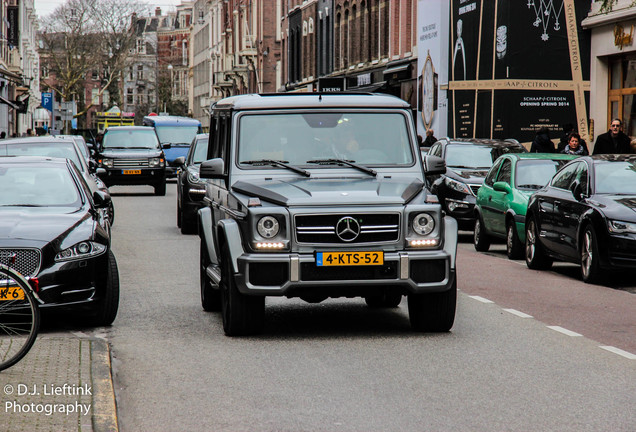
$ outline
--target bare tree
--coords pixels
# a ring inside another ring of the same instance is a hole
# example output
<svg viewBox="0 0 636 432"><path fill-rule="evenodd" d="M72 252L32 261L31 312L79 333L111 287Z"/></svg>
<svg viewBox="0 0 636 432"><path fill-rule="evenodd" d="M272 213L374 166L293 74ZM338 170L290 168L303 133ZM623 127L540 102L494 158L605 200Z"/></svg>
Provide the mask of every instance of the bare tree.
<svg viewBox="0 0 636 432"><path fill-rule="evenodd" d="M137 16L148 13L148 5L135 0L68 0L51 14L44 18L42 25L40 54L43 62L47 64L52 78L44 78L43 82L59 95L63 100L84 99L84 79L96 72L100 77L99 96L112 84L118 81L126 67L134 61L136 38L134 28ZM75 117L83 116L93 105L92 98Z"/></svg>

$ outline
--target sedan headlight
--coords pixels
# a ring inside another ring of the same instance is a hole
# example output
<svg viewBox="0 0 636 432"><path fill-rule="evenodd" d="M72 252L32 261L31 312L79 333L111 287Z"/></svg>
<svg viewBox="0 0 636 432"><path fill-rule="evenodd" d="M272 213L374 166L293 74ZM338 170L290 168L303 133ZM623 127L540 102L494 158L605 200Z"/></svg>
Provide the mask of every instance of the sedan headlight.
<svg viewBox="0 0 636 432"><path fill-rule="evenodd" d="M471 194L470 190L467 185L467 184L458 181L448 177L445 177L445 182L448 187L456 191L467 194Z"/></svg>
<svg viewBox="0 0 636 432"><path fill-rule="evenodd" d="M435 220L430 214L426 213L418 213L414 218L412 224L413 229L418 235L425 236L429 234L434 230L435 226Z"/></svg>
<svg viewBox="0 0 636 432"><path fill-rule="evenodd" d="M610 233L636 233L636 223L614 220L608 220L608 228Z"/></svg>
<svg viewBox="0 0 636 432"><path fill-rule="evenodd" d="M165 165L165 161L164 159L159 157L154 157L156 158L150 158L148 161L149 167L164 167Z"/></svg>
<svg viewBox="0 0 636 432"><path fill-rule="evenodd" d="M58 253L55 257L55 262L61 262L68 261L85 259L97 256L103 254L106 250L106 246L102 244L90 241L84 241L76 244Z"/></svg>
<svg viewBox="0 0 636 432"><path fill-rule="evenodd" d="M99 163L102 167L111 168L113 167L113 159L105 158L104 158L100 160Z"/></svg>
<svg viewBox="0 0 636 432"><path fill-rule="evenodd" d="M264 216L258 221L257 226L257 231L263 238L270 239L274 237L279 233L280 227L278 220L272 216Z"/></svg>

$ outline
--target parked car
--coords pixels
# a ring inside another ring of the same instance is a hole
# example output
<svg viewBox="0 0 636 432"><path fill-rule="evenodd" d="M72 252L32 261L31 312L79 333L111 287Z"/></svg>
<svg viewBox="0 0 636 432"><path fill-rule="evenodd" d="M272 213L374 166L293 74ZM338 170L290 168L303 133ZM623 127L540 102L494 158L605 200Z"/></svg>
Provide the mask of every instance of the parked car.
<svg viewBox="0 0 636 432"><path fill-rule="evenodd" d="M97 159L98 166L104 169L100 176L107 186L118 185L149 185L154 187L155 195L163 196L166 192L165 161L165 156L154 129L142 126L114 126L107 129L99 148Z"/></svg>
<svg viewBox="0 0 636 432"><path fill-rule="evenodd" d="M0 254L0 263L13 267L27 277L43 303L41 308L64 308L85 314L86 323L93 325L110 325L117 315L119 296L119 282L117 264L111 248L108 223L99 210L107 208L110 198L101 191L91 191L74 163L67 159L46 157L20 156L16 157L0 157Z"/></svg>
<svg viewBox="0 0 636 432"><path fill-rule="evenodd" d="M547 184L558 169L577 156L571 155L548 153L517 153L503 155L497 159L489 171L482 186L478 190L475 207L474 248L479 251L487 251L492 241L505 240L508 258L513 259L523 258L525 237L525 218L530 195Z"/></svg>
<svg viewBox="0 0 636 432"><path fill-rule="evenodd" d="M144 117L142 125L154 128L164 151L166 159L166 178L176 178L179 165L174 161L179 157L186 156L192 141L197 134L202 133L201 121L189 117L175 116L158 116L153 115Z"/></svg>
<svg viewBox="0 0 636 432"><path fill-rule="evenodd" d="M207 182L199 177L199 171L201 163L207 159L207 155L209 134L197 134L190 147L186 158L181 156L174 160L176 165L180 166L177 177L177 225L183 234L192 234L197 232L197 222L196 218L198 210L204 206L203 199L206 191L205 184Z"/></svg>
<svg viewBox="0 0 636 432"><path fill-rule="evenodd" d="M447 168L446 174L430 179L431 192L437 195L445 211L457 220L460 229L469 230L474 229L475 216L474 208L477 191L481 186L488 171L499 156L509 153L523 153L527 152L526 148L515 140L471 139L458 139L442 138L432 145L427 154L440 157L445 160Z"/></svg>
<svg viewBox="0 0 636 432"><path fill-rule="evenodd" d="M99 177L96 169L91 170L82 153L79 144L73 139L49 136L41 136L37 137L29 137L6 139L0 141L0 156L24 156L28 155L37 156L43 156L67 158L73 162L81 173L92 194L98 189L108 196L108 206L105 211L110 225L114 223L115 212L113 203L107 186Z"/></svg>
<svg viewBox="0 0 636 432"><path fill-rule="evenodd" d="M625 155L609 154L581 157L569 163L556 173L547 186L533 194L529 202L526 223L525 259L529 269L548 269L554 260L573 262L580 265L582 280L591 283L600 282L608 269L636 269L636 155Z"/></svg>
<svg viewBox="0 0 636 432"><path fill-rule="evenodd" d="M200 261L200 285L202 305L206 311L221 310L224 331L228 336L254 333L263 330L265 296L297 297L314 304L331 297L364 297L369 307L396 307L406 294L411 325L415 331L448 331L454 323L457 291L455 260L457 245L457 225L454 219L444 216L438 201L425 187L425 175L443 174L446 168L442 159L432 156L421 161L410 105L397 97L377 94L282 94L233 96L219 101L212 108L207 160L200 165L200 178L206 179L206 206L199 211Z"/></svg>
<svg viewBox="0 0 636 432"><path fill-rule="evenodd" d="M94 150L93 146L88 144L85 139L82 135L55 135L56 138L65 139L71 139L76 142L81 153L82 154L91 170L91 171L95 171L96 163L93 157L94 155Z"/></svg>

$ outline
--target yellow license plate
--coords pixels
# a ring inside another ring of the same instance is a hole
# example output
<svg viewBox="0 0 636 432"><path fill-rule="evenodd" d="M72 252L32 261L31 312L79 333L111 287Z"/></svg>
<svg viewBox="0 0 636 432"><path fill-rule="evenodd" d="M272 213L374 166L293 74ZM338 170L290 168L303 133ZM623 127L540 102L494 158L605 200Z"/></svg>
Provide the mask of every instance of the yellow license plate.
<svg viewBox="0 0 636 432"><path fill-rule="evenodd" d="M141 174L141 170L123 170L123 174L125 175L130 174Z"/></svg>
<svg viewBox="0 0 636 432"><path fill-rule="evenodd" d="M0 301L23 300L25 297L24 291L20 287L16 286L11 286L7 287L0 287Z"/></svg>
<svg viewBox="0 0 636 432"><path fill-rule="evenodd" d="M352 266L375 265L383 265L383 251L367 251L365 252L320 252L316 253L316 266Z"/></svg>

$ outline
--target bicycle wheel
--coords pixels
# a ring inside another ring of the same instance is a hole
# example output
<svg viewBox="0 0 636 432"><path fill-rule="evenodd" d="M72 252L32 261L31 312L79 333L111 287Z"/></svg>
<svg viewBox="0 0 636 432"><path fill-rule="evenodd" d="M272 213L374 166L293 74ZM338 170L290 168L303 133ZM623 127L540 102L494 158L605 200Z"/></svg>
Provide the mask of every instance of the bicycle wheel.
<svg viewBox="0 0 636 432"><path fill-rule="evenodd" d="M39 327L40 319L38 302L27 280L14 270L0 264L0 371L10 367L23 358L29 351L36 339Z"/></svg>

